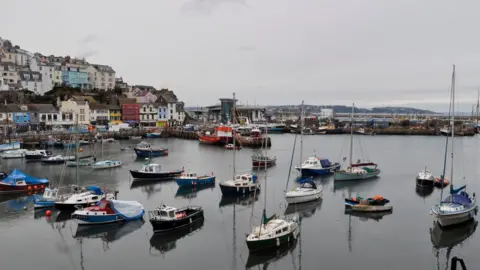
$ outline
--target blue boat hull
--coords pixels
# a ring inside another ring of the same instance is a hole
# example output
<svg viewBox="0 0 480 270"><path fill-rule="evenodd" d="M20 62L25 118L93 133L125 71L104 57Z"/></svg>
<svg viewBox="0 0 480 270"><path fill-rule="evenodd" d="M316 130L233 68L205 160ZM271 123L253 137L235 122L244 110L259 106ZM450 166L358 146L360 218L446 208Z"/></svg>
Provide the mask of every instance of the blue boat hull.
<svg viewBox="0 0 480 270"><path fill-rule="evenodd" d="M52 209L55 205L55 201L53 200L39 200L35 199L34 202L34 208L37 209L44 208L48 208L52 207Z"/></svg>
<svg viewBox="0 0 480 270"><path fill-rule="evenodd" d="M152 134L148 133L146 135L147 138L161 138L161 135L156 134Z"/></svg>
<svg viewBox="0 0 480 270"><path fill-rule="evenodd" d="M285 132L285 128L281 127L283 128L276 128L272 127L274 128L268 128L268 133L283 133Z"/></svg>
<svg viewBox="0 0 480 270"><path fill-rule="evenodd" d="M215 176L209 176L211 177L206 177L194 179L186 179L176 178L174 179L176 182L178 186L183 187L189 186L208 185L214 185L215 183Z"/></svg>
<svg viewBox="0 0 480 270"><path fill-rule="evenodd" d="M78 223L78 225L96 225L120 222L124 220L123 218L116 214L106 215L80 215L74 214L73 213L72 218L76 219Z"/></svg>
<svg viewBox="0 0 480 270"><path fill-rule="evenodd" d="M167 149L163 150L155 150L151 151L145 150L141 150L134 148L136 149L134 149L137 156L138 157L144 158L155 157L166 156L168 155L168 151Z"/></svg>
<svg viewBox="0 0 480 270"><path fill-rule="evenodd" d="M302 177L305 176L315 176L328 175L332 174L340 169L340 164L335 164L335 165L330 167L318 169L303 169L297 168L301 173Z"/></svg>

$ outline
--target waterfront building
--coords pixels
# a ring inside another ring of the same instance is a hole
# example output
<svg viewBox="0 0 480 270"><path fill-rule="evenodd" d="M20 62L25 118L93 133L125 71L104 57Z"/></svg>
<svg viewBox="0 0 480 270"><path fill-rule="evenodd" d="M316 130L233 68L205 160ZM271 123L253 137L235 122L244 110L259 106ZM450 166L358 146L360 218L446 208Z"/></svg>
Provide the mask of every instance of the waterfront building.
<svg viewBox="0 0 480 270"><path fill-rule="evenodd" d="M152 127L156 126L156 125L158 118L158 109L155 103L145 103L144 104L140 104L140 123L142 127L147 127L151 126Z"/></svg>
<svg viewBox="0 0 480 270"><path fill-rule="evenodd" d="M51 90L55 84L54 81L54 77L55 67L53 63L44 62L40 61L41 60L35 57L31 56L30 55L29 67L31 71L33 71L38 72L42 74L42 86L40 90L38 87L37 94L43 95L46 91L47 92Z"/></svg>
<svg viewBox="0 0 480 270"><path fill-rule="evenodd" d="M78 124L90 124L90 115L89 102L87 101L70 99L65 101L61 101L60 112L62 113L62 117L63 121L68 121L68 122L72 121L72 124L76 122L78 115Z"/></svg>
<svg viewBox="0 0 480 270"><path fill-rule="evenodd" d="M121 115L122 117L122 121L129 124L133 126L138 125L140 121L140 104L136 103L136 99L126 98L119 98L119 103L121 107L122 111Z"/></svg>
<svg viewBox="0 0 480 270"><path fill-rule="evenodd" d="M174 95L172 91L168 90L164 92L159 94L157 99L158 103L165 104L167 105L167 118L168 124L169 126L182 125L184 121L185 117L184 104L183 102L177 100L176 96Z"/></svg>
<svg viewBox="0 0 480 270"><path fill-rule="evenodd" d="M322 108L320 111L319 119L333 119L335 117L333 108Z"/></svg>
<svg viewBox="0 0 480 270"><path fill-rule="evenodd" d="M27 104L28 109L30 113L30 122L32 127L37 126L41 129L45 129L45 128L49 129L53 126L59 125L63 125L62 119L58 109L51 104Z"/></svg>
<svg viewBox="0 0 480 270"><path fill-rule="evenodd" d="M206 107L208 116L208 120L215 123L224 123L233 122L233 113L232 115L234 100L231 98L220 98L220 104L209 106ZM236 110L236 119L243 118L247 118L250 123L259 122L265 121L265 114L266 108L259 106L246 106L239 104L237 99Z"/></svg>
<svg viewBox="0 0 480 270"><path fill-rule="evenodd" d="M167 127L168 125L168 108L166 103L157 103L156 105L158 113L157 118L157 127Z"/></svg>
<svg viewBox="0 0 480 270"><path fill-rule="evenodd" d="M91 64L85 69L88 74L88 82L90 89L94 89L113 90L115 86L115 71L109 66L105 65Z"/></svg>
<svg viewBox="0 0 480 270"><path fill-rule="evenodd" d="M102 125L108 125L110 116L110 112L109 107L108 105L95 103L91 103L89 104L90 112L90 122L91 124Z"/></svg>
<svg viewBox="0 0 480 270"><path fill-rule="evenodd" d="M116 105L109 105L109 118L110 124L122 124L123 122L122 120L121 107Z"/></svg>
<svg viewBox="0 0 480 270"><path fill-rule="evenodd" d="M43 94L42 74L40 72L30 71L20 71L19 74L21 87L24 89L27 89L37 94Z"/></svg>
<svg viewBox="0 0 480 270"><path fill-rule="evenodd" d="M18 84L19 80L19 75L15 65L13 62L2 62L4 63L0 63L0 85L5 86ZM6 87L6 88L2 90L9 90L9 87Z"/></svg>

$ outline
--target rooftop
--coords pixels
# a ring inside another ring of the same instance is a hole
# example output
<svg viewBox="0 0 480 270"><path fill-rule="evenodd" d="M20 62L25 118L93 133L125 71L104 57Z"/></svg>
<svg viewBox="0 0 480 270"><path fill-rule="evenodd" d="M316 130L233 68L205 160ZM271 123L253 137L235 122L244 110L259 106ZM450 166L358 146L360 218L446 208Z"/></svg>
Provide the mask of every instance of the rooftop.
<svg viewBox="0 0 480 270"><path fill-rule="evenodd" d="M27 104L28 109L32 112L45 113L55 113L59 111L51 104Z"/></svg>
<svg viewBox="0 0 480 270"><path fill-rule="evenodd" d="M105 65L92 64L92 66L96 68L98 71L103 72L111 73L115 73L115 72L112 67Z"/></svg>
<svg viewBox="0 0 480 270"><path fill-rule="evenodd" d="M89 108L94 110L98 110L102 109L105 110L109 109L109 105L96 103L93 103L89 105Z"/></svg>

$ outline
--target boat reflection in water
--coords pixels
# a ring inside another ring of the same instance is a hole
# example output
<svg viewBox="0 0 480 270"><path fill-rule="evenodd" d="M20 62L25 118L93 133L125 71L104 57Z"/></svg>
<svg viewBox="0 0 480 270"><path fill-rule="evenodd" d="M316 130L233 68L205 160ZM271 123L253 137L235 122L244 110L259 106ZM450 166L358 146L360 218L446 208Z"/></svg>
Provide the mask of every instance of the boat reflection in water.
<svg viewBox="0 0 480 270"><path fill-rule="evenodd" d="M157 233L153 235L150 239L150 256L158 256L152 251L152 247L158 251L159 251L160 255L176 248L176 241L188 235L191 235L201 230L204 224L204 219L199 222L195 222L192 226L180 229L166 233Z"/></svg>
<svg viewBox="0 0 480 270"><path fill-rule="evenodd" d="M187 186L179 187L176 192L175 197L180 197L190 199L190 198L194 198L196 197L198 192L208 189L212 190L216 187L213 185L198 185L200 186L193 187Z"/></svg>
<svg viewBox="0 0 480 270"><path fill-rule="evenodd" d="M415 190L417 194L418 195L425 198L429 196L433 193L434 189L435 188L429 187L431 188L426 187L422 187L417 185Z"/></svg>
<svg viewBox="0 0 480 270"><path fill-rule="evenodd" d="M127 235L141 228L145 222L144 222L143 219L132 221L129 222L108 224L103 225L87 226L78 226L77 230L73 238L91 239L95 239L99 238L107 244L118 240L122 237Z"/></svg>
<svg viewBox="0 0 480 270"><path fill-rule="evenodd" d="M260 192L256 192L256 194L253 193L247 194L243 196L222 196L219 206L220 208L232 205L250 206L253 202L258 200L258 195L259 197Z"/></svg>
<svg viewBox="0 0 480 270"><path fill-rule="evenodd" d="M346 215L358 217L361 221L364 221L373 220L378 222L385 216L392 214L393 212L392 210L388 211L380 212L365 212L351 211L346 209L345 212Z"/></svg>
<svg viewBox="0 0 480 270"><path fill-rule="evenodd" d="M39 209L40 210L35 210L34 215L34 219L46 218L48 222L52 223L56 223L63 222L73 219L72 218L71 214L74 212L66 211L60 211L56 209ZM47 216L46 213L49 210L51 211L51 216Z"/></svg>
<svg viewBox="0 0 480 270"><path fill-rule="evenodd" d="M316 211L321 209L322 201L324 200L320 199L318 200L300 204L295 204L289 205L286 209L284 214L287 215L291 215L297 213L298 213L300 218L307 218L312 217L315 213Z"/></svg>
<svg viewBox="0 0 480 270"><path fill-rule="evenodd" d="M443 228L437 223L439 222L434 222L433 228L430 227L431 241L435 250L435 256L437 259L437 268L440 269L440 253L442 250L446 250L445 258L446 258L445 264L446 264L445 269L448 269L448 265L450 258L451 253L454 247L464 242L468 238L473 235L477 228L478 222L472 219L471 221L451 227ZM452 264L452 269L454 269L453 266Z"/></svg>
<svg viewBox="0 0 480 270"><path fill-rule="evenodd" d="M285 245L280 246L278 249L273 249L255 252L250 252L246 264L246 269L252 269L250 268L261 269L268 269L269 264L271 264L286 256L288 253L292 253L297 246L298 240L295 240ZM262 267L259 266L262 265Z"/></svg>

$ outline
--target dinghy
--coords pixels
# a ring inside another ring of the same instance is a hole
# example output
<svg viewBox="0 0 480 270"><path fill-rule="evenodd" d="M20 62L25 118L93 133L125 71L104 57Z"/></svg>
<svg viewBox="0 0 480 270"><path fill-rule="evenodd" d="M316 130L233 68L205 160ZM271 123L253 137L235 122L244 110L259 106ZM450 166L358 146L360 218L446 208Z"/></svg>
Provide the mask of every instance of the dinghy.
<svg viewBox="0 0 480 270"><path fill-rule="evenodd" d="M103 199L94 206L83 208L81 207L72 214L72 218L76 219L78 225L96 225L129 221L142 219L145 212L143 205L136 201L129 201L111 200Z"/></svg>
<svg viewBox="0 0 480 270"><path fill-rule="evenodd" d="M105 169L114 168L122 166L122 162L117 160L103 160L105 161L100 161L93 164L91 166L92 169Z"/></svg>
<svg viewBox="0 0 480 270"><path fill-rule="evenodd" d="M392 211L393 207L387 203L391 202L390 201L381 196L377 195L375 197L371 198L364 199L360 197L346 198L345 201L345 210L351 211L362 212L383 212Z"/></svg>

